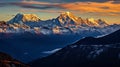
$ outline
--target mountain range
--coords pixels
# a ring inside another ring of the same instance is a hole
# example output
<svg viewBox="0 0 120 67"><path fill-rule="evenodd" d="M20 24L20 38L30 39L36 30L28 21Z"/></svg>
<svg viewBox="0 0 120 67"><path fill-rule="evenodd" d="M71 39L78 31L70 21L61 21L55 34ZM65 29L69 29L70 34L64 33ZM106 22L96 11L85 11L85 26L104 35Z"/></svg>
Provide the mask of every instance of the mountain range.
<svg viewBox="0 0 120 67"><path fill-rule="evenodd" d="M39 66L46 67L52 67L50 66L55 67L119 67L120 65L120 53L119 55L120 49L120 30L119 30L115 32L105 36L99 38L87 37L81 40L80 40L77 42L67 46L53 54L47 57L41 58L43 59L38 59L34 61L33 61L30 63L32 67L41 67Z"/></svg>
<svg viewBox="0 0 120 67"><path fill-rule="evenodd" d="M61 16L59 16L51 21L51 20L44 21L47 22L48 21L49 23L49 21L54 24L53 22L57 23L57 21L60 25L61 26L65 27L66 26L78 25L79 26L91 26L89 27L97 26L101 26L99 27L103 26L107 26L110 24L108 24L104 21L100 19L96 20L94 18L86 19L84 20L80 17L75 16L73 13L69 12L64 12L59 15ZM13 23L11 24L16 23L22 24L20 23L25 23L30 22L28 23L33 22L41 22L42 20L38 17L36 16L38 15L32 14L19 14L21 13L17 14L14 18L7 22L9 23Z"/></svg>
<svg viewBox="0 0 120 67"><path fill-rule="evenodd" d="M0 65L11 65L15 66L19 64L20 65L23 67L27 65L18 61L19 60L25 62L29 62L29 61L34 60L34 61L30 62L30 65L33 67L81 67L89 66L104 67L111 67L120 66L120 53L119 55L120 49L120 24L116 24L110 25L105 21L101 19L88 18L84 19L80 17L74 15L73 13L69 12L63 12L57 17L52 19L46 20L41 20L37 15L33 14L23 14L19 13L14 17L10 20L6 22L4 21L0 21L0 42L1 44L0 51L5 52L16 58L18 60L15 60L13 58L6 54L2 53L0 53ZM57 49L55 48L59 48L61 49L54 52L53 54L54 50L52 50L52 54L48 56L45 54L42 54L48 52L51 52L48 50L53 49ZM13 63L5 63L2 61L8 61ZM44 57L44 58L41 59L33 60L39 57L39 58L43 57ZM48 57L46 57L43 56L47 56Z"/></svg>
<svg viewBox="0 0 120 67"><path fill-rule="evenodd" d="M74 13L68 12L64 12L62 13L56 18L55 18L48 20L41 20L37 15L33 14L23 14L19 13L14 17L6 23L5 23L1 21L0 28L0 32L3 33L25 33L27 32L35 34L50 35L50 34L65 35L67 34L68 35L72 34L79 35L83 37L90 36L96 36L105 35L113 32L119 29L120 29L120 25L118 24L108 25L110 24L106 23L107 22L101 19L96 20L93 18L82 19L81 17L78 17L73 14Z"/></svg>
<svg viewBox="0 0 120 67"><path fill-rule="evenodd" d="M68 26L66 27L74 25L83 26L83 27L86 26L93 27L95 26L98 27L96 26L100 27L104 26L108 26L108 24L104 21L100 19L96 20L94 18L86 19L85 20L80 17L75 16L73 13L69 12L63 12L65 13L61 13L60 16L57 17L57 19L61 24L63 26Z"/></svg>

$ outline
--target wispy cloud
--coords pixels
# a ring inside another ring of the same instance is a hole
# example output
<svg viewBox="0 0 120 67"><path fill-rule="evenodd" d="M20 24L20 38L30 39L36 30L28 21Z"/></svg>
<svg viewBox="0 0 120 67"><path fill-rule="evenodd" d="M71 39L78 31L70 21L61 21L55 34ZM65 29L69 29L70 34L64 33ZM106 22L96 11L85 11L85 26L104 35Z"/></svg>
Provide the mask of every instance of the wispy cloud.
<svg viewBox="0 0 120 67"><path fill-rule="evenodd" d="M61 13L65 11L60 10L43 10L31 9L23 9L25 8L21 9L20 8L19 12L40 12L53 13Z"/></svg>
<svg viewBox="0 0 120 67"><path fill-rule="evenodd" d="M54 3L52 2L57 3L64 3L77 2L104 2L111 1L115 1L115 2L120 0L31 0L34 1L43 1L50 2ZM24 1L25 1L26 0L24 0Z"/></svg>
<svg viewBox="0 0 120 67"><path fill-rule="evenodd" d="M62 49L60 48L59 48L49 51L45 51L41 53L50 54L51 54L56 52Z"/></svg>
<svg viewBox="0 0 120 67"><path fill-rule="evenodd" d="M95 15L102 16L120 16L120 12L111 12L105 13L107 12L103 13L104 12L100 13L102 12L98 12L96 13L95 14Z"/></svg>

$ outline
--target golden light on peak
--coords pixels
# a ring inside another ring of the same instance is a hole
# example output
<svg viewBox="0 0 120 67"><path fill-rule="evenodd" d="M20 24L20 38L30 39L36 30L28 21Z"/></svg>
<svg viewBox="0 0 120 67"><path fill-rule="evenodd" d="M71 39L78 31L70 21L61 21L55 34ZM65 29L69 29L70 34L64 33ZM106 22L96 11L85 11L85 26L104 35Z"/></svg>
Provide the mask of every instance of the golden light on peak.
<svg viewBox="0 0 120 67"><path fill-rule="evenodd" d="M70 12L69 11L66 12L69 16Z"/></svg>

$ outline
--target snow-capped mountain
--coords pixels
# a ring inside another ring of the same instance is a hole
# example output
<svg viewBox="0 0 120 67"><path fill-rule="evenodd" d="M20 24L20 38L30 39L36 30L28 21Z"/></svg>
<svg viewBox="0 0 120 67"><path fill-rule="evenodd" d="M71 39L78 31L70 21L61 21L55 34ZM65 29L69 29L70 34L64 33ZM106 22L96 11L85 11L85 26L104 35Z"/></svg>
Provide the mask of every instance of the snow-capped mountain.
<svg viewBox="0 0 120 67"><path fill-rule="evenodd" d="M14 18L7 22L10 23L19 23L22 24L20 23L31 22L39 22L41 20L37 15L33 14L24 14L18 13Z"/></svg>
<svg viewBox="0 0 120 67"><path fill-rule="evenodd" d="M99 20L95 20L92 18L87 19L83 19L80 17L75 16L73 13L69 12L64 12L60 14L61 15L56 18L51 20L49 20L41 21L39 17L38 17L34 14L20 14L20 13L15 16L14 18L9 21L8 22L8 23L13 24L13 23L24 24L28 25L32 27L34 26L35 28L37 26L38 27L47 25L45 26L48 27L51 25L51 27L54 27L54 25L65 27L77 27L75 26L82 27L87 27L85 26L90 27L104 27L109 25L104 21L100 19ZM34 22L40 22L38 23L33 23ZM29 23L30 21L31 23Z"/></svg>
<svg viewBox="0 0 120 67"><path fill-rule="evenodd" d="M108 26L108 24L104 21L100 19L96 20L94 18L84 19L83 19L80 17L75 16L73 13L69 12L63 12L65 13L61 13L60 16L59 16L56 18L59 22L61 25L62 26L71 26L75 25L80 26L84 26L95 27L93 26L98 27Z"/></svg>
<svg viewBox="0 0 120 67"><path fill-rule="evenodd" d="M42 66L47 67L52 67L50 66L55 67L119 67L120 65L120 52L119 54L120 50L120 30L119 30L115 32L106 36L100 38L96 38L88 37L84 39L80 40L77 42L73 44L69 45L47 57L45 57L41 59L39 59L30 63L32 67L38 67Z"/></svg>
<svg viewBox="0 0 120 67"><path fill-rule="evenodd" d="M61 13L60 16L57 17L58 20L62 26L69 25L74 25L81 24L83 22L81 20L83 19L79 18L71 13L69 12L63 12L65 13Z"/></svg>
<svg viewBox="0 0 120 67"><path fill-rule="evenodd" d="M89 36L95 36L108 34L113 32L119 29L120 29L120 26L118 25L110 25L106 23L106 21L100 19L96 20L94 18L90 18L84 19L80 17L75 16L73 13L69 12L64 12L62 13L56 18L51 19L47 20L40 20L40 18L33 14L20 14L20 13L15 16L14 18L7 22L7 27L3 28L5 27L0 28L1 33L2 32L9 33L9 32L14 33L23 33L27 31L27 32L43 34L47 35L52 34L77 34L84 37Z"/></svg>
<svg viewBox="0 0 120 67"><path fill-rule="evenodd" d="M108 24L103 20L100 19L96 20L93 18L88 18L90 19L86 19L85 22L89 25L87 26L91 26L104 27L110 25Z"/></svg>

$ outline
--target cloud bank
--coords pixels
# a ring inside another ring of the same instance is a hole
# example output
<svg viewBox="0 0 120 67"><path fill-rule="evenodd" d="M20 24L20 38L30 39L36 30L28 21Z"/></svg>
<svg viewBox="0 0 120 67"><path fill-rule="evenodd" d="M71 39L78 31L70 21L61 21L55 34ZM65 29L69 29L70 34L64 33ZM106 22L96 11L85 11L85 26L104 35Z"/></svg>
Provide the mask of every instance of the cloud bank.
<svg viewBox="0 0 120 67"><path fill-rule="evenodd" d="M35 1L37 0L32 0L28 1L24 0L20 2L9 2L5 3L7 2L2 2L0 3L0 7L9 6L9 5L13 6L17 6L19 7L24 11L29 9L30 11L34 11L38 12L36 11L41 12L39 11L48 12L62 12L62 10L73 11L77 12L78 13L95 13L101 15L108 15L115 16L120 15L120 8L119 10L120 5L120 1L116 0L99 0L93 1L95 0L88 0L90 1L86 0L82 0L78 1L80 0L75 0L76 1L72 2L73 0L65 0L65 2L63 2L60 0L56 0L57 2L61 1L63 3L50 3L54 0L46 0L49 2L43 2L40 0ZM23 10L24 9L26 10Z"/></svg>

